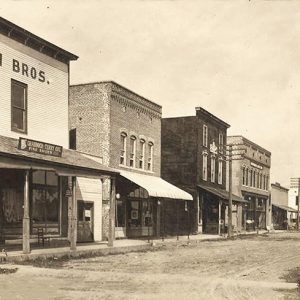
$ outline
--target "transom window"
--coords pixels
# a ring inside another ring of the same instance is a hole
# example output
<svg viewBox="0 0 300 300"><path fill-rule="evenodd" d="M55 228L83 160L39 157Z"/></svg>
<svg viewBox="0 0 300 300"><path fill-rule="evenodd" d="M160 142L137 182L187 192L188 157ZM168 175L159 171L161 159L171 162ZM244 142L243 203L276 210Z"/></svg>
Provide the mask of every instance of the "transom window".
<svg viewBox="0 0 300 300"><path fill-rule="evenodd" d="M27 85L22 83L15 80L11 80L11 130L26 133L27 131Z"/></svg>

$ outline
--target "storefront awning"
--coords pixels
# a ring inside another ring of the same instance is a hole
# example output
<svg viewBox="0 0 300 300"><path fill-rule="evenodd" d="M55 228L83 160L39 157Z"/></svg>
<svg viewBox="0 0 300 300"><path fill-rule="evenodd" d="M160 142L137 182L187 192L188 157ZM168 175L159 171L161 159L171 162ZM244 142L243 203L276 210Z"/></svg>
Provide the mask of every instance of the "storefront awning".
<svg viewBox="0 0 300 300"><path fill-rule="evenodd" d="M119 170L121 176L133 182L143 188L147 191L150 197L155 197L175 199L184 200L193 200L193 197L188 193L182 190L166 181L159 177L141 174L139 173L130 172Z"/></svg>
<svg viewBox="0 0 300 300"><path fill-rule="evenodd" d="M97 178L103 175L111 175L115 176L118 172L100 163L77 151L68 149L63 149L61 157L47 155L20 150L18 147L18 140L8 137L0 136L0 168L21 169L46 170L54 171L61 176L77 176Z"/></svg>
<svg viewBox="0 0 300 300"><path fill-rule="evenodd" d="M229 200L229 192L225 190L221 189L219 189L201 184L198 184L198 187L206 191L207 192L211 193L220 198L227 201ZM232 194L232 200L233 202L248 203L248 201L243 199L240 197L236 195Z"/></svg>
<svg viewBox="0 0 300 300"><path fill-rule="evenodd" d="M274 204L272 204L273 206L287 211L290 212L297 212L297 210L288 206L284 205Z"/></svg>

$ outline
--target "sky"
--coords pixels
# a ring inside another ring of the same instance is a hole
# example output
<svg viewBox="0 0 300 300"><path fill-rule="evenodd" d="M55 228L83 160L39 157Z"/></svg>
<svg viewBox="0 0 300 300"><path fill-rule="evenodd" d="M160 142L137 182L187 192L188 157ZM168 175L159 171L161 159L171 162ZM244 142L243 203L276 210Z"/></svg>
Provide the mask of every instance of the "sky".
<svg viewBox="0 0 300 300"><path fill-rule="evenodd" d="M195 115L195 107L200 106L231 125L227 135L242 135L266 149L272 153L271 171L271 182L279 182L288 188L291 177L300 177L300 1L269 0L261 1L181 0L100 1L90 0L0 0L0 15L31 32L79 56L78 60L71 63L71 84L108 80L112 80L163 106L163 117L170 117Z"/></svg>

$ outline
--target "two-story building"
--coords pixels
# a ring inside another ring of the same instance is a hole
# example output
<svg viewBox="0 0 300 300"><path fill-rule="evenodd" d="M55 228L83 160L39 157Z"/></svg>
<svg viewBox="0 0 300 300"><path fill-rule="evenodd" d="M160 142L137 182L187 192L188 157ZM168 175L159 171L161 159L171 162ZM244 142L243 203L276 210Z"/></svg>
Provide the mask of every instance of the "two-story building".
<svg viewBox="0 0 300 300"><path fill-rule="evenodd" d="M221 233L225 228L227 218L226 208L228 205L229 194L226 190L226 141L228 124L215 116L201 107L196 107L196 116L168 118L162 118L162 177L177 186L189 192L193 195L193 199L188 208L181 206L180 224L182 232L191 229L193 232L214 233ZM233 200L234 206L244 201L233 194ZM172 207L169 207L169 215L170 221L166 224L172 224ZM172 226L167 230L172 231Z"/></svg>
<svg viewBox="0 0 300 300"><path fill-rule="evenodd" d="M172 199L173 205L179 200L191 200L192 196L160 178L161 168L161 106L145 98L114 82L110 81L74 85L70 86L70 103L69 107L71 128L70 133L70 146L74 149L85 152L103 159L103 164L116 170L120 173L116 181L116 202L115 231L116 237L126 237L159 236L163 232L164 226L162 226L164 217L161 208L166 199ZM103 236L107 235L108 213L110 206L104 189L102 216L103 220ZM105 184L108 191L110 183L108 179Z"/></svg>
<svg viewBox="0 0 300 300"><path fill-rule="evenodd" d="M232 151L232 192L247 201L243 208L241 219L242 219L242 227L248 230L265 229L266 227L271 225L271 214L269 180L270 176L271 156L271 152L242 136L227 136L227 145L231 147Z"/></svg>
<svg viewBox="0 0 300 300"><path fill-rule="evenodd" d="M68 97L70 61L76 60L77 56L33 34L1 17L0 20L0 147L0 241L5 247L11 243L22 244L24 253L30 252L30 243L37 242L37 233L42 239L47 235L48 241L55 238L69 240L73 251L76 247L77 209L75 196L76 180L77 176L96 178L100 181L101 176L116 176L115 172L104 166L73 150L68 150L69 134L68 111Z"/></svg>

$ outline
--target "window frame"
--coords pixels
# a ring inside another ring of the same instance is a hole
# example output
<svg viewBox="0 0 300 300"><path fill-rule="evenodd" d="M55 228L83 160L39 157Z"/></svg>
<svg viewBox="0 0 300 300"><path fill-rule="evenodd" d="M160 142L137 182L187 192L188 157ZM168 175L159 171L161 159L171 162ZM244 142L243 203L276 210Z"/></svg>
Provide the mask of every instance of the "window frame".
<svg viewBox="0 0 300 300"><path fill-rule="evenodd" d="M218 184L222 185L223 181L223 161L224 160L220 159L218 161Z"/></svg>
<svg viewBox="0 0 300 300"><path fill-rule="evenodd" d="M130 135L130 145L129 162L129 167L135 168L136 164L136 143L137 139L136 136L132 135L131 137Z"/></svg>
<svg viewBox="0 0 300 300"><path fill-rule="evenodd" d="M202 156L202 163L203 161L202 170L202 179L205 181L207 181L207 163L208 155L207 153L203 153Z"/></svg>
<svg viewBox="0 0 300 300"><path fill-rule="evenodd" d="M215 177L216 177L215 175L216 171L215 173L216 169L216 158L215 156L211 156L211 178L210 178L212 183L215 183Z"/></svg>
<svg viewBox="0 0 300 300"><path fill-rule="evenodd" d="M224 137L223 133L219 133L219 153L223 153L224 147Z"/></svg>
<svg viewBox="0 0 300 300"><path fill-rule="evenodd" d="M121 132L120 137L121 143L121 147L119 147L123 149L120 149L120 157L119 164L123 166L126 166L126 162L127 158L126 160L127 152L126 150L127 146L127 134L125 132ZM123 162L121 162L121 160L123 157Z"/></svg>
<svg viewBox="0 0 300 300"><path fill-rule="evenodd" d="M11 131L27 134L28 130L28 85L22 82L15 80L16 79L11 79ZM24 90L24 108L14 105L13 100L13 96L12 89L13 91L13 86L18 86L23 88ZM24 128L22 129L15 127L13 123L13 119L14 111L15 109L20 110L23 112L23 126Z"/></svg>
<svg viewBox="0 0 300 300"><path fill-rule="evenodd" d="M139 163L139 168L141 169L145 169L145 146L146 142L145 139L141 139L139 140L140 150L139 148L140 152Z"/></svg>
<svg viewBox="0 0 300 300"><path fill-rule="evenodd" d="M206 147L208 146L208 129L207 125L203 124L203 146Z"/></svg>
<svg viewBox="0 0 300 300"><path fill-rule="evenodd" d="M153 157L154 147L154 143L150 141L149 143L148 141L148 153L147 166L147 170L149 171L153 171Z"/></svg>

